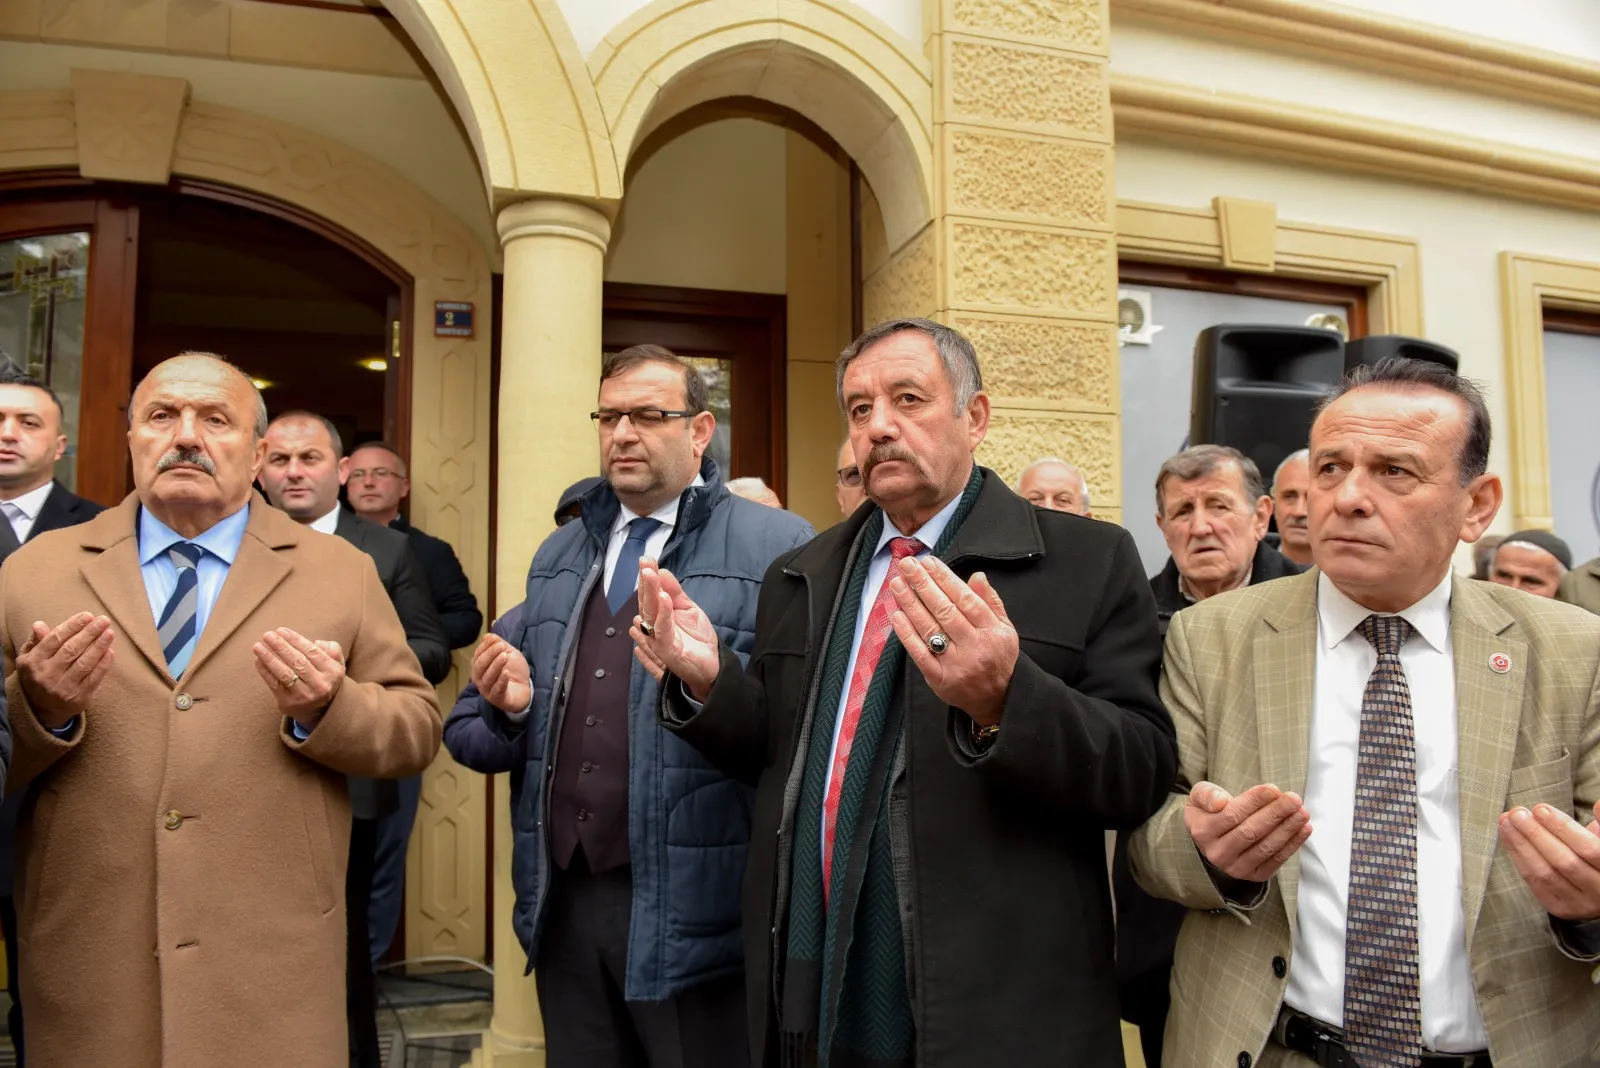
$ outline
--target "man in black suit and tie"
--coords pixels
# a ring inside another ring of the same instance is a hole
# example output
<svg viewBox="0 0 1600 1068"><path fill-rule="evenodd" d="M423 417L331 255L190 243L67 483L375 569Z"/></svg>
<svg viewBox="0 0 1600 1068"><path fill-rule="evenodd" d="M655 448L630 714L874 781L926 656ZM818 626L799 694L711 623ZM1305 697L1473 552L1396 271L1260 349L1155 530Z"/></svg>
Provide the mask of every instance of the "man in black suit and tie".
<svg viewBox="0 0 1600 1068"><path fill-rule="evenodd" d="M372 557L427 680L436 686L447 676L451 664L446 635L420 564L405 534L365 521L340 504L339 491L350 469L337 429L325 417L303 410L280 414L270 425L266 436L267 456L259 478L271 503L299 522L321 532L344 538ZM376 1023L375 975L371 959L368 913L380 820L398 810L400 798L397 782L350 779L352 826L350 865L346 880L348 1005L352 1066L378 1068L380 1061Z"/></svg>
<svg viewBox="0 0 1600 1068"><path fill-rule="evenodd" d="M0 563L31 538L42 532L80 524L102 511L102 507L72 493L54 479L55 464L65 453L68 439L63 432L64 412L59 398L45 383L10 369L0 374L0 513L6 521L0 523ZM19 955L16 912L13 896L13 837L23 797L11 796L0 808L0 924L5 936L8 988L13 998L7 1024L20 1066L24 1063L24 1041L18 977Z"/></svg>
<svg viewBox="0 0 1600 1068"><path fill-rule="evenodd" d="M401 512L401 504L410 490L405 461L389 442L371 441L351 448L344 479L349 508L366 521L405 533L423 569L452 651L475 644L484 620L464 570L450 543L413 526ZM399 781L399 810L381 820L369 913L370 950L375 967L388 951L396 933L403 905L407 850L420 800L422 776L418 775Z"/></svg>

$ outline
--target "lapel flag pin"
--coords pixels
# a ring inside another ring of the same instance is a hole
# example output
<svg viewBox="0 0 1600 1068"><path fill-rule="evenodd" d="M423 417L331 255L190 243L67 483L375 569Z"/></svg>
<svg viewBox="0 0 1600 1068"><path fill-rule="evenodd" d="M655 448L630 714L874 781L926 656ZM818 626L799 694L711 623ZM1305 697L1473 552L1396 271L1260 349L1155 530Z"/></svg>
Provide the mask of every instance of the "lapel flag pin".
<svg viewBox="0 0 1600 1068"><path fill-rule="evenodd" d="M1510 657L1503 653L1494 653L1489 659L1489 666L1494 672L1502 674L1509 672L1511 670L1512 664Z"/></svg>

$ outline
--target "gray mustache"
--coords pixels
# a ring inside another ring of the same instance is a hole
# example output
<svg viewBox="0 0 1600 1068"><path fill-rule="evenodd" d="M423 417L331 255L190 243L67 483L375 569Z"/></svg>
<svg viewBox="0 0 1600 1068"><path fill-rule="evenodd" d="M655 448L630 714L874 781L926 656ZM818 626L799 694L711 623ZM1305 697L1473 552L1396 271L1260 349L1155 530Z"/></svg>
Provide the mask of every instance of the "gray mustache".
<svg viewBox="0 0 1600 1068"><path fill-rule="evenodd" d="M861 466L864 479L880 463L895 460L905 461L917 466L917 459L910 450L897 443L887 443L872 447Z"/></svg>
<svg viewBox="0 0 1600 1068"><path fill-rule="evenodd" d="M196 449L184 449L180 448L172 451L162 457L157 466L157 472L161 473L183 464L197 466L211 476L216 474L215 464L208 456Z"/></svg>

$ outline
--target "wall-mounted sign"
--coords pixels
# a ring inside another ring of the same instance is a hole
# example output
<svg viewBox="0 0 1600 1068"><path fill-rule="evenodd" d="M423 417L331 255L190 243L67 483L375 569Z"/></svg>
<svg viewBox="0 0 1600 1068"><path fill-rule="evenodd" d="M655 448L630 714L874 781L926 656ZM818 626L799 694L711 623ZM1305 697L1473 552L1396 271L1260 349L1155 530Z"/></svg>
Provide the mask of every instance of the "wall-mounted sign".
<svg viewBox="0 0 1600 1068"><path fill-rule="evenodd" d="M435 306L435 321L434 332L435 336L442 336L472 338L474 334L474 304L467 302L436 301Z"/></svg>

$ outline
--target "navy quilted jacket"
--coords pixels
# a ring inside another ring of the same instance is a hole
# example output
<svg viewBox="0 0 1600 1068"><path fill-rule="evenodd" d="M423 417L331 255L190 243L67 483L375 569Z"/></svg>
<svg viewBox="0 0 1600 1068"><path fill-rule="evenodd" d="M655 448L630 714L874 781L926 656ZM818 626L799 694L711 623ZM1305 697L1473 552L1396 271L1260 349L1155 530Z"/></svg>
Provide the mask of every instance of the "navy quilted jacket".
<svg viewBox="0 0 1600 1068"><path fill-rule="evenodd" d="M742 970L740 894L748 847L752 792L719 772L698 751L657 724L657 683L635 661L630 680L629 845L633 893L625 999L655 1002L709 980ZM527 768L513 814L514 928L533 968L552 868L542 825L567 691L566 667L573 661L583 608L603 571L604 547L621 505L604 482L582 497L582 519L559 528L540 545L529 571L521 630L509 638L526 656L532 672L533 706L522 726L513 725L480 697L481 712L492 730L509 740L526 730ZM661 563L708 614L722 642L745 662L753 645L758 594L764 572L776 557L809 540L815 532L801 517L728 494L715 464L708 458L702 462L703 485L688 488L680 501L679 519L663 551Z"/></svg>

